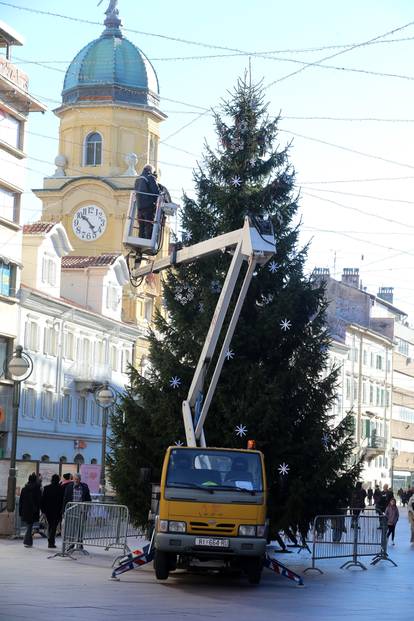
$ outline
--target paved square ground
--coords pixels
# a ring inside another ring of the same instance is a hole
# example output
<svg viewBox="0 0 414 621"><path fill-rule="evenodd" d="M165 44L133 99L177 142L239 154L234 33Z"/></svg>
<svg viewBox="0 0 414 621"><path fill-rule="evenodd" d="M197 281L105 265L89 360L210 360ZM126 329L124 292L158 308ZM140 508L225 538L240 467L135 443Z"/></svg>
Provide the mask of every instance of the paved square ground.
<svg viewBox="0 0 414 621"><path fill-rule="evenodd" d="M396 545L388 550L398 568L385 561L372 568L368 559L362 559L368 567L367 572L359 569L340 570L343 559L317 562L325 574L308 573L304 575L305 586L301 588L293 583L266 570L261 585L250 587L245 579L231 579L216 575L197 575L180 572L173 573L167 582L156 582L151 565L123 574L119 582L109 580L114 553L90 549L91 554L74 561L67 558L48 559L47 541L36 537L32 549L24 548L21 540L0 539L0 621L70 621L143 620L147 621L192 619L203 620L247 621L277 619L284 621L312 621L353 620L376 621L387 618L408 621L414 619L414 544L410 545L409 527L405 510L400 510L401 516L396 533ZM278 556L280 560L299 573L310 566L309 553L302 551ZM138 541L133 541L130 547L138 547Z"/></svg>

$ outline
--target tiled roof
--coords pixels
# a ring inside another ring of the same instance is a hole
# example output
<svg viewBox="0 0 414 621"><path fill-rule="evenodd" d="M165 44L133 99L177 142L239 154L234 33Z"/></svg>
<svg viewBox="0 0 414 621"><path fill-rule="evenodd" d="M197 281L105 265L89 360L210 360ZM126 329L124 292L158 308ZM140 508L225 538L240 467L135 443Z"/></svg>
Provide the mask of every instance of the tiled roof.
<svg viewBox="0 0 414 621"><path fill-rule="evenodd" d="M62 258L62 269L79 269L91 267L101 267L110 265L114 264L121 254L122 253L105 253L98 256L66 256Z"/></svg>
<svg viewBox="0 0 414 621"><path fill-rule="evenodd" d="M50 232L57 223L55 222L36 222L31 224L27 224L23 226L23 234L45 234Z"/></svg>

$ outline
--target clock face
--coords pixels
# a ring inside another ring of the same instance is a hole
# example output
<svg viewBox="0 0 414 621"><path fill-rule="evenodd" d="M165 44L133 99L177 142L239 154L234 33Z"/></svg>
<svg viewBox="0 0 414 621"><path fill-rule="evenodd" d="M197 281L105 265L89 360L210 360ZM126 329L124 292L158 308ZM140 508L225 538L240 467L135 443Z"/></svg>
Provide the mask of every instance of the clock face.
<svg viewBox="0 0 414 621"><path fill-rule="evenodd" d="M72 222L73 231L78 238L84 241L93 241L102 236L106 229L107 223L106 213L101 208L94 205L86 205L88 206L83 206L76 210Z"/></svg>

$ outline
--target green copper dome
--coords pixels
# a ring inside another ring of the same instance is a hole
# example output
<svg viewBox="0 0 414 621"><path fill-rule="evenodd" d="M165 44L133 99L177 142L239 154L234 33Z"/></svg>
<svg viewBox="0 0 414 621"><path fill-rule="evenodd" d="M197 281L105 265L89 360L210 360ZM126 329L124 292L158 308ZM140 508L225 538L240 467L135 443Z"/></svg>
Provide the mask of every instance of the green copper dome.
<svg viewBox="0 0 414 621"><path fill-rule="evenodd" d="M157 76L153 67L142 51L122 35L120 28L120 20L115 21L107 19L105 23L106 27L101 37L89 43L79 52L71 63L66 73L62 94L63 104L75 104L81 101L85 103L111 100L132 105L157 107L159 103L159 88Z"/></svg>

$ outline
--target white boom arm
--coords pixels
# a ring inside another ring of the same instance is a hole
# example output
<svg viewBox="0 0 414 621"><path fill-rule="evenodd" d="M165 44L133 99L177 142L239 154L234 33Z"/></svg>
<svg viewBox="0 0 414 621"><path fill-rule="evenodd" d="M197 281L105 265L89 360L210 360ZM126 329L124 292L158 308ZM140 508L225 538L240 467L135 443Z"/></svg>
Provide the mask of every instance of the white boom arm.
<svg viewBox="0 0 414 621"><path fill-rule="evenodd" d="M134 271L135 278L177 265L190 262L205 256L224 250L235 250L206 338L192 381L187 398L183 403L183 415L187 444L189 446L205 445L203 427L231 341L256 265L266 263L276 251L274 234L262 233L246 217L243 228L184 248L166 258L152 261ZM196 401L202 393L208 364L213 356L231 300L242 265L246 259L249 264L223 343L201 411L196 413Z"/></svg>

